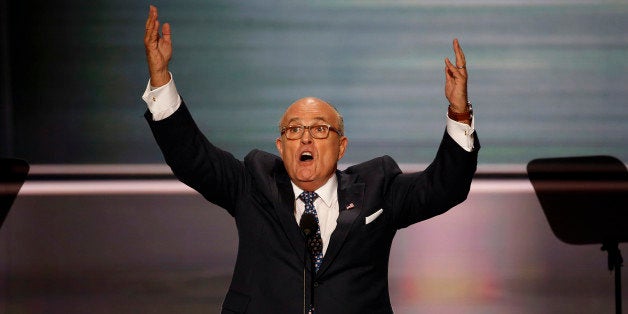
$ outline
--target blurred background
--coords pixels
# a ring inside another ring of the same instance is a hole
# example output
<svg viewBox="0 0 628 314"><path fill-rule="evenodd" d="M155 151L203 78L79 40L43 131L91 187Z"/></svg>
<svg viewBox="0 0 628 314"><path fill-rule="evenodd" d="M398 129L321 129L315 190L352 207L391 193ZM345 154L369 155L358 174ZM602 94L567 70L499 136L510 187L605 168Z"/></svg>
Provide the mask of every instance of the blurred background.
<svg viewBox="0 0 628 314"><path fill-rule="evenodd" d="M431 161L443 132L447 103L444 97L444 57L453 58L452 39L459 38L468 60L470 98L476 111L476 125L482 145L479 170L468 201L442 216L400 231L395 240L390 265L390 291L396 313L601 313L613 312L613 277L606 267L606 254L596 245L567 246L553 236L525 172L525 165L534 158L605 154L627 161L628 106L628 5L625 1L561 0L444 0L440 1L324 0L281 0L211 1L151 1L160 9L160 21L172 23L175 53L170 67L178 88L202 130L219 146L241 158L254 147L272 152L282 111L294 100L312 94L337 106L344 116L349 145L342 167L387 153L396 159L405 171L421 171ZM13 313L217 313L228 286L238 245L232 218L173 179L142 116L146 106L140 98L148 80L142 40L149 2L129 0L88 1L66 0L53 2L0 0L0 156L22 158L33 164L30 175L0 231L0 312Z"/></svg>

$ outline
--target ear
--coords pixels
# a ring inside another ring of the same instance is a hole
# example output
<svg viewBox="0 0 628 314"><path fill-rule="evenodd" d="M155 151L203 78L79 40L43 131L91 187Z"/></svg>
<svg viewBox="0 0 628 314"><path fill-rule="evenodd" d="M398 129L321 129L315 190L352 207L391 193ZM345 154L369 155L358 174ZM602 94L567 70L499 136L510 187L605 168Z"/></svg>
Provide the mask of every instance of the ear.
<svg viewBox="0 0 628 314"><path fill-rule="evenodd" d="M339 149L338 160L342 159L342 158L344 155L346 148L348 144L348 138L344 136L342 136L339 141Z"/></svg>
<svg viewBox="0 0 628 314"><path fill-rule="evenodd" d="M276 141L276 146L279 153L282 158L283 158L283 147L282 143L281 138L277 138Z"/></svg>

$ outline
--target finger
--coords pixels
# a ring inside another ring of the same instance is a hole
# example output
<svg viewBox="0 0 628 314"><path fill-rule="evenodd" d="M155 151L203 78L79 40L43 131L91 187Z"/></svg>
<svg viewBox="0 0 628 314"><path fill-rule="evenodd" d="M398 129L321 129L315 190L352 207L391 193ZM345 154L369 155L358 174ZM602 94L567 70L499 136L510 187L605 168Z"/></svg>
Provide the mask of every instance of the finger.
<svg viewBox="0 0 628 314"><path fill-rule="evenodd" d="M146 27L145 40L148 44L150 42L155 43L159 38L159 31L160 23L158 19L158 10L156 6L150 5L149 12L149 17L146 23Z"/></svg>
<svg viewBox="0 0 628 314"><path fill-rule="evenodd" d="M171 43L171 36L172 38L171 32L171 28L169 23L164 23L162 27L162 39L166 41L167 43Z"/></svg>
<svg viewBox="0 0 628 314"><path fill-rule="evenodd" d="M446 66L444 69L445 75L445 94L449 99L449 93L450 90L454 84L454 79L449 70Z"/></svg>
<svg viewBox="0 0 628 314"><path fill-rule="evenodd" d="M151 24L152 24L151 21L153 14L153 7L152 4L149 8L149 11L145 25L145 29L148 30Z"/></svg>
<svg viewBox="0 0 628 314"><path fill-rule="evenodd" d="M154 26L154 23L157 18L158 13L156 7L152 5L150 5L149 9L149 13L145 26L146 31L152 30Z"/></svg>
<svg viewBox="0 0 628 314"><path fill-rule="evenodd" d="M461 68L466 71L466 60L464 54L457 38L453 40L453 48L455 53L456 59L456 67Z"/></svg>
<svg viewBox="0 0 628 314"><path fill-rule="evenodd" d="M150 28L146 30L145 38L146 44L156 44L159 39L159 26L160 24L158 20L155 20Z"/></svg>
<svg viewBox="0 0 628 314"><path fill-rule="evenodd" d="M446 84L452 87L455 86L462 86L466 89L467 76L465 72L453 65L449 58L446 58L445 61L446 67L445 72L446 80Z"/></svg>
<svg viewBox="0 0 628 314"><path fill-rule="evenodd" d="M461 75L459 72L460 69L453 65L449 58L445 58L445 62L447 71L447 74L454 77L457 77Z"/></svg>
<svg viewBox="0 0 628 314"><path fill-rule="evenodd" d="M157 11L156 7L152 6L151 6L148 19L147 18L145 36L144 41L145 39L145 44L149 44L149 43L157 40L158 33L159 27L159 23L157 19Z"/></svg>

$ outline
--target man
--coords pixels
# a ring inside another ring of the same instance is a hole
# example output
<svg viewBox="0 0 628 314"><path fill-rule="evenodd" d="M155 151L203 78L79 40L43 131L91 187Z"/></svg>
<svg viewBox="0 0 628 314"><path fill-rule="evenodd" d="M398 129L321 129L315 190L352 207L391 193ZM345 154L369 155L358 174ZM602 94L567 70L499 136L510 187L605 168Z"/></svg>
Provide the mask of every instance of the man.
<svg viewBox="0 0 628 314"><path fill-rule="evenodd" d="M239 239L238 255L231 284L222 307L222 313L298 313L302 312L329 313L392 313L387 282L389 252L395 231L444 212L466 199L476 166L479 144L473 133L471 112L467 100L467 77L464 55L456 39L453 44L456 57L456 66L446 59L446 75L445 92L449 103L447 128L435 159L423 173L402 173L392 158L384 156L338 171L337 163L344 156L348 141L344 134L342 117L332 106L320 99L309 97L297 100L285 112L280 123L280 137L275 141L280 157L254 149L241 161L210 143L197 128L185 104L178 95L167 65L172 55L171 28L167 23L162 26L160 35L156 8L151 6L146 24L145 45L151 80L143 97L149 107L146 118L167 162L180 180L202 194L205 198L227 210L235 218ZM318 224L306 239L299 227L302 216L313 217Z"/></svg>

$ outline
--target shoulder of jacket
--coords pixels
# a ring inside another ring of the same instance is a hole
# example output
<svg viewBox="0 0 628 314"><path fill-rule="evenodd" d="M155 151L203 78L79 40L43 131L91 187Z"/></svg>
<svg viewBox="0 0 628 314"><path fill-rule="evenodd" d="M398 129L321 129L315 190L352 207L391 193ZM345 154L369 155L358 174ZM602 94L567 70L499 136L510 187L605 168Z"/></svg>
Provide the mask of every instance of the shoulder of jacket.
<svg viewBox="0 0 628 314"><path fill-rule="evenodd" d="M354 173L377 170L378 169L386 171L394 171L392 172L400 171L399 167L394 159L387 155L377 157L370 160L353 165L347 168L344 172L349 174Z"/></svg>

